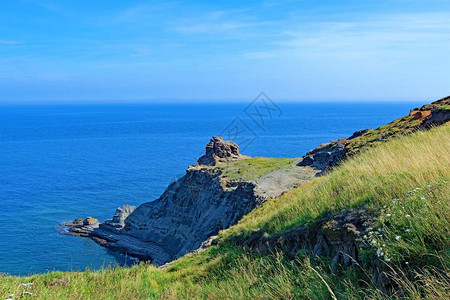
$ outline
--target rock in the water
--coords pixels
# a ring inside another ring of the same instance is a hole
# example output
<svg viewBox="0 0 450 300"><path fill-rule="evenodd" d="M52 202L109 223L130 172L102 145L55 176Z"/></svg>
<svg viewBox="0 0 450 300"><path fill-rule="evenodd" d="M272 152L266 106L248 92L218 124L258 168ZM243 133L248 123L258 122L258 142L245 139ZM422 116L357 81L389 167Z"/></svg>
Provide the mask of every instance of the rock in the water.
<svg viewBox="0 0 450 300"><path fill-rule="evenodd" d="M96 219L91 217L87 217L84 221L83 219L83 225L92 225L97 224L100 222Z"/></svg>
<svg viewBox="0 0 450 300"><path fill-rule="evenodd" d="M59 225L70 228L68 229L70 230L62 232L64 234L88 237L92 233L94 229L98 228L100 224L98 220L94 218L90 217L85 218L87 219L75 219L75 220L71 222L62 223Z"/></svg>
<svg viewBox="0 0 450 300"><path fill-rule="evenodd" d="M230 161L237 160L244 157L239 153L239 146L235 142L231 141L226 141L221 137L213 137L210 141L206 146L206 154L199 158L198 163L200 165L204 165L213 166L217 164L217 163Z"/></svg>

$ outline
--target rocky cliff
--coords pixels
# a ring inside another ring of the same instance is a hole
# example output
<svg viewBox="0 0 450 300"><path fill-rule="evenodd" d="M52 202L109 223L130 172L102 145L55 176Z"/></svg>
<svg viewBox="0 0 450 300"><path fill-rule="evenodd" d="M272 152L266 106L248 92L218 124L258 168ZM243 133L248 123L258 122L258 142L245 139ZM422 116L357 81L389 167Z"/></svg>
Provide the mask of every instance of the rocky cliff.
<svg viewBox="0 0 450 300"><path fill-rule="evenodd" d="M213 137L206 147L205 155L200 158L196 164L189 167L183 177L170 184L161 196L154 201L143 204L136 208L126 205L118 208L112 219L99 224L78 220L63 225L69 226L71 234L90 237L101 245L159 265L173 260L200 247L208 238L235 224L244 216L267 199L278 196L285 191L295 187L313 177L316 172L308 168L295 167L298 161L278 159L252 158L240 154L238 145L230 141L225 141L219 137ZM264 172L256 174L245 174L245 170L248 165L260 165ZM241 176L232 176L233 171Z"/></svg>

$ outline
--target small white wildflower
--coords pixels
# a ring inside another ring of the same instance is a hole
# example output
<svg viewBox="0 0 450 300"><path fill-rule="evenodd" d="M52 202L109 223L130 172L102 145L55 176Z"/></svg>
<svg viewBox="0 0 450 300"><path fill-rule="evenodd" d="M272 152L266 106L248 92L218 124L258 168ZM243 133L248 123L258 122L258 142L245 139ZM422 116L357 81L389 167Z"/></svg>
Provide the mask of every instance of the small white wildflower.
<svg viewBox="0 0 450 300"><path fill-rule="evenodd" d="M382 244L383 247L387 246L385 245L387 244Z"/></svg>
<svg viewBox="0 0 450 300"><path fill-rule="evenodd" d="M386 208L388 206L384 205L383 208Z"/></svg>
<svg viewBox="0 0 450 300"><path fill-rule="evenodd" d="M380 255L380 257L383 257L384 256L384 252L381 252Z"/></svg>
<svg viewBox="0 0 450 300"><path fill-rule="evenodd" d="M396 236L395 238L397 241L401 239L401 236Z"/></svg>
<svg viewBox="0 0 450 300"><path fill-rule="evenodd" d="M377 251L377 256L381 256L380 255L382 252L382 248L378 248Z"/></svg>
<svg viewBox="0 0 450 300"><path fill-rule="evenodd" d="M410 218L411 216L408 214L405 215L406 218Z"/></svg>
<svg viewBox="0 0 450 300"><path fill-rule="evenodd" d="M386 217L391 217L393 215L389 214L386 214Z"/></svg>
<svg viewBox="0 0 450 300"><path fill-rule="evenodd" d="M420 197L421 200L425 200L426 198L422 196L423 197Z"/></svg>
<svg viewBox="0 0 450 300"><path fill-rule="evenodd" d="M365 235L364 234L363 239L367 239L367 235Z"/></svg>
<svg viewBox="0 0 450 300"><path fill-rule="evenodd" d="M409 262L407 261L404 263L407 265L409 265Z"/></svg>
<svg viewBox="0 0 450 300"><path fill-rule="evenodd" d="M33 285L33 283L31 282L27 282L29 283L22 283L21 285L25 287L29 287Z"/></svg>
<svg viewBox="0 0 450 300"><path fill-rule="evenodd" d="M407 196L405 197L411 197L411 194L409 193L405 195Z"/></svg>
<svg viewBox="0 0 450 300"><path fill-rule="evenodd" d="M384 258L385 262L390 262L390 259L387 257Z"/></svg>
<svg viewBox="0 0 450 300"><path fill-rule="evenodd" d="M406 229L405 232L407 233L411 232L411 229Z"/></svg>

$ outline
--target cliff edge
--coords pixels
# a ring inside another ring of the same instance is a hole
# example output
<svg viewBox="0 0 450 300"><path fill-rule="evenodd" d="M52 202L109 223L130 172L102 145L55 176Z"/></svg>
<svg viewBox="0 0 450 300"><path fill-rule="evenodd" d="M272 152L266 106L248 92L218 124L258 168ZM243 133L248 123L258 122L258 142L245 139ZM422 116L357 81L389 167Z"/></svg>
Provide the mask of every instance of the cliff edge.
<svg viewBox="0 0 450 300"><path fill-rule="evenodd" d="M296 166L298 159L286 159L254 158L240 154L238 145L231 141L226 141L220 137L213 137L206 146L205 153L195 165L189 166L184 176L170 184L159 198L136 207L126 205L118 208L113 218L102 223L91 223L81 220L65 225L70 227L70 234L90 237L102 246L119 251L128 255L160 265L180 257L198 248L213 235L237 223L240 219L269 198L273 198L313 178L317 171Z"/></svg>

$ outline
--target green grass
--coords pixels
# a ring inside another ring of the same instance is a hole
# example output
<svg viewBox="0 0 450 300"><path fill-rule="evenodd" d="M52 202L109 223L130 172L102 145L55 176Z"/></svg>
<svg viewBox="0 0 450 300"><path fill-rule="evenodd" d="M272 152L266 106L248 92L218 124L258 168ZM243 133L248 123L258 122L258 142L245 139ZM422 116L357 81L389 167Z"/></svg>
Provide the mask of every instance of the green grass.
<svg viewBox="0 0 450 300"><path fill-rule="evenodd" d="M33 296L23 295L25 299L242 299L334 299L396 299L449 299L450 241L450 182L450 126L442 126L426 132L417 132L407 137L392 140L366 151L344 163L329 174L315 179L277 198L266 202L246 216L236 225L220 234L219 244L208 249L204 252L185 256L163 271L145 264L131 268L108 269L96 272L59 272L22 278L7 276L0 277L0 299L14 293L17 300L23 291L32 292ZM362 205L380 215L374 230L383 230L384 234L363 256L361 267L338 271L337 275L331 272L329 256L312 259L304 253L299 253L296 260L286 260L282 253L260 256L232 243L233 237L247 238L254 230L263 230L269 235L283 232L290 228L314 224L325 212L335 212ZM376 258L376 250L381 244L391 260L385 264L392 272L391 276L398 284L396 294L388 296L380 292L370 281L372 263ZM262 174L264 167L252 172L247 176ZM20 284L33 281L33 287L27 288ZM251 165L240 165L247 173Z"/></svg>
<svg viewBox="0 0 450 300"><path fill-rule="evenodd" d="M438 110L449 111L450 109L450 105L445 105L437 108Z"/></svg>
<svg viewBox="0 0 450 300"><path fill-rule="evenodd" d="M294 167L294 162L299 159L281 158L252 157L253 158L234 161L219 165L218 166L222 172L222 177L227 179L236 180L241 179L248 180L260 177L272 171L284 169L289 169Z"/></svg>
<svg viewBox="0 0 450 300"><path fill-rule="evenodd" d="M386 139L411 133L417 130L417 128L420 124L419 120L414 120L412 116L406 116L390 123L385 125L369 131L361 136L351 140L349 140L346 146L347 152L349 156L355 155L355 154L368 147L373 147L383 143Z"/></svg>

